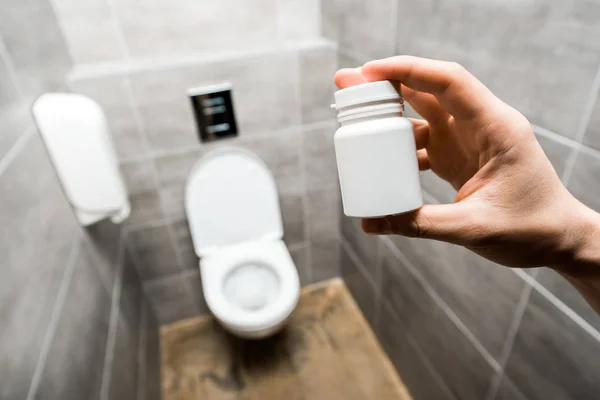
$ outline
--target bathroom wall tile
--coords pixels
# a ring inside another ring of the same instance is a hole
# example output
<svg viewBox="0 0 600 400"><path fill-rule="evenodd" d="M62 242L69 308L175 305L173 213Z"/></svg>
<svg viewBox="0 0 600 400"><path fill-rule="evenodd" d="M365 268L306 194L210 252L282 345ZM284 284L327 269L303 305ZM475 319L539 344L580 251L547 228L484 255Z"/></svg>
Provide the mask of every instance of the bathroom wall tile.
<svg viewBox="0 0 600 400"><path fill-rule="evenodd" d="M188 88L224 82L231 82L233 86L233 99L240 136L269 133L276 130L287 129L300 124L300 101L297 87L298 71L297 52L290 50L220 58L167 65L161 69L138 72L131 75L135 94L144 122L146 133L153 150L162 150L198 146L198 140L191 105L186 93Z"/></svg>
<svg viewBox="0 0 600 400"><path fill-rule="evenodd" d="M600 211L600 198L596 195L600 189L600 158L590 152L584 151L579 151L574 165L572 174L568 183L567 187L572 194L585 204L597 211Z"/></svg>
<svg viewBox="0 0 600 400"><path fill-rule="evenodd" d="M536 277L536 280L557 297L577 314L584 319L591 325L600 331L600 316L587 302L577 290L563 277L556 272L548 268L541 268Z"/></svg>
<svg viewBox="0 0 600 400"><path fill-rule="evenodd" d="M131 214L124 224L132 226L165 218L162 211L161 202L154 175L154 169L153 160L149 159L145 159L121 164L121 172L128 190L129 199L131 203Z"/></svg>
<svg viewBox="0 0 600 400"><path fill-rule="evenodd" d="M370 57L350 51L344 48L338 48L338 68L355 68L360 67L371 59Z"/></svg>
<svg viewBox="0 0 600 400"><path fill-rule="evenodd" d="M340 245L338 239L330 239L326 240L318 240L310 242L311 249L312 275L312 282L318 282L340 276Z"/></svg>
<svg viewBox="0 0 600 400"><path fill-rule="evenodd" d="M232 0L212 2L181 1L174 7L168 0L156 0L141 2L130 0L117 2L117 9L125 38L132 56L137 57L151 55L161 55L203 51L208 52L221 51L228 48L242 49L252 45L272 43L277 40L277 0L250 0L241 4Z"/></svg>
<svg viewBox="0 0 600 400"><path fill-rule="evenodd" d="M339 184L333 138L338 125L332 124L308 129L303 132L303 147L306 170L307 190L312 191L335 187L337 188Z"/></svg>
<svg viewBox="0 0 600 400"><path fill-rule="evenodd" d="M58 182L40 138L36 135L27 142L25 149L12 162L0 177L0 221L0 253L2 257L3 274L0 280L0 314L3 322L0 337L0 353L3 361L0 365L0 376L4 377L0 390L0 398L20 398L26 396L34 369L37 363L56 297L72 251L77 243L77 233L79 229Z"/></svg>
<svg viewBox="0 0 600 400"><path fill-rule="evenodd" d="M0 136L0 158L1 160L4 156L17 140L33 122L29 112L29 104L27 100L20 95L15 84L11 78L6 62L0 52L0 132L3 132Z"/></svg>
<svg viewBox="0 0 600 400"><path fill-rule="evenodd" d="M284 236L284 240L287 245L297 244L305 241L305 222L304 218L305 214L305 206L304 196L292 194L279 195L281 211L283 222Z"/></svg>
<svg viewBox="0 0 600 400"><path fill-rule="evenodd" d="M349 253L347 249L342 246L340 248L340 267L341 275L348 289L372 328L374 329L378 291L371 277L364 273L362 269L357 265L356 261Z"/></svg>
<svg viewBox="0 0 600 400"><path fill-rule="evenodd" d="M154 280L144 284L144 291L152 306L159 324L167 324L179 320L194 317L206 313L207 309L202 309L200 303L198 296L198 290L201 287L191 288L195 284L199 284L199 269L198 276L194 276L196 271L191 270L181 273L177 273L161 279Z"/></svg>
<svg viewBox="0 0 600 400"><path fill-rule="evenodd" d="M496 400L528 400L515 385L505 376L501 380L495 397L493 398Z"/></svg>
<svg viewBox="0 0 600 400"><path fill-rule="evenodd" d="M123 57L118 35L117 17L111 10L108 2L100 0L89 0L85 2L74 0L51 0L58 17L63 34L73 60L77 64L96 63L122 59Z"/></svg>
<svg viewBox="0 0 600 400"><path fill-rule="evenodd" d="M128 78L121 76L115 75L113 76L107 76L90 79L80 79L70 80L68 83L69 88L75 92L91 98L103 109L107 119L114 144L120 159L134 158L146 154L148 150L143 140L143 133L139 130L131 103L131 98L130 89L126 81Z"/></svg>
<svg viewBox="0 0 600 400"><path fill-rule="evenodd" d="M169 233L167 224L153 226L130 232L129 237L131 242L132 248L135 253L138 273L142 281L145 281L172 274L180 271L177 261L176 251L173 246Z"/></svg>
<svg viewBox="0 0 600 400"><path fill-rule="evenodd" d="M127 321L121 314L117 321L115 347L114 345L112 364L110 368L111 377L109 382L108 393L108 398L113 399L132 399L136 398L137 390L139 343L139 329L133 329L127 322Z"/></svg>
<svg viewBox="0 0 600 400"><path fill-rule="evenodd" d="M450 399L454 398L435 368L425 356L417 341L406 331L403 321L392 311L386 306L380 305L382 314L374 330L387 355L392 362L403 382L414 399ZM465 375L465 380L469 379Z"/></svg>
<svg viewBox="0 0 600 400"><path fill-rule="evenodd" d="M115 224L109 219L105 219L87 227L84 231L84 235L85 239L82 244L92 255L99 270L99 273L104 283L106 288L112 288L117 269L117 263L120 255L122 239L122 226L119 224Z"/></svg>
<svg viewBox="0 0 600 400"><path fill-rule="evenodd" d="M309 247L307 244L303 244L304 245L290 247L289 251L298 272L300 283L302 287L312 283L311 275L312 273L311 266L309 258Z"/></svg>
<svg viewBox="0 0 600 400"><path fill-rule="evenodd" d="M558 142L550 138L540 135L535 135L544 152L552 164L555 170L559 176L563 173L565 167L566 161L572 148L564 144Z"/></svg>
<svg viewBox="0 0 600 400"><path fill-rule="evenodd" d="M600 151L600 95L596 100L587 128L585 135L583 139L583 143Z"/></svg>
<svg viewBox="0 0 600 400"><path fill-rule="evenodd" d="M277 0L278 18L278 35L280 39L285 41L292 40L301 40L319 38L321 29L321 0Z"/></svg>
<svg viewBox="0 0 600 400"><path fill-rule="evenodd" d="M526 398L533 400L538 399L559 398L572 399L595 398L600 389L600 383L597 378L600 373L600 365L598 361L600 353L600 342L581 329L567 316L557 309L535 290L533 290L504 372L521 390Z"/></svg>
<svg viewBox="0 0 600 400"><path fill-rule="evenodd" d="M309 235L311 241L318 241L330 239L339 239L340 218L341 214L340 205L340 195L339 190L336 186L335 188L309 192L308 195L308 213Z"/></svg>
<svg viewBox="0 0 600 400"><path fill-rule="evenodd" d="M417 339L425 357L435 369L454 397L462 399L482 399L486 395L493 372L492 368L443 310L439 308L421 284L387 247L384 247L383 261L382 298L400 319L403 332Z"/></svg>
<svg viewBox="0 0 600 400"><path fill-rule="evenodd" d="M335 111L330 106L334 101L333 95L335 86L333 82L333 77L337 69L337 48L335 43L322 41L316 44L299 50L299 57L300 89L302 112L302 123L307 124L325 121L335 121Z"/></svg>
<svg viewBox="0 0 600 400"><path fill-rule="evenodd" d="M439 177L432 171L428 170L429 171L421 171L419 175L421 185L423 190L435 198L439 202L443 204L449 204L453 203L457 192L450 184Z"/></svg>
<svg viewBox="0 0 600 400"><path fill-rule="evenodd" d="M187 219L183 218L172 222L171 223L171 227L173 231L175 239L176 249L179 255L183 269L197 269L199 265L199 260L197 255L196 255Z"/></svg>
<svg viewBox="0 0 600 400"><path fill-rule="evenodd" d="M411 239L399 236L389 236L398 249L442 298L487 350L495 357L499 357L508 334L525 283L509 269L488 261L464 248L441 242L422 239Z"/></svg>
<svg viewBox="0 0 600 400"><path fill-rule="evenodd" d="M77 255L73 272L54 336L35 398L40 399L77 398L98 398L100 390L111 309L111 301L110 292L106 290L94 265L95 261L91 253L82 247Z"/></svg>
<svg viewBox="0 0 600 400"><path fill-rule="evenodd" d="M65 74L71 66L71 61L54 13L48 0L5 0L3 4L3 11L0 17L0 35L11 58L22 94L30 101L45 91L57 90L62 84Z"/></svg>
<svg viewBox="0 0 600 400"><path fill-rule="evenodd" d="M160 347L159 328L152 311L150 308L146 311L151 314L147 320L146 331L146 341L145 368L144 397L141 397L147 400L160 400L161 393L160 374Z"/></svg>
<svg viewBox="0 0 600 400"><path fill-rule="evenodd" d="M143 293L142 284L136 269L133 251L129 248L127 248L123 257L123 265L121 286L120 310L121 316L125 318L130 330L139 333L141 324L142 305L146 300Z"/></svg>
<svg viewBox="0 0 600 400"><path fill-rule="evenodd" d="M185 185L191 169L198 162L201 157L201 153L198 149L189 152L172 154L156 158L155 162L158 178L158 185L161 196L165 206L165 211L168 217L176 219L180 219L185 217L184 202L184 193Z"/></svg>
<svg viewBox="0 0 600 400"><path fill-rule="evenodd" d="M333 16L329 5L326 19L328 28L326 33L330 39L338 40L341 47L346 48L373 58L381 58L393 55L395 48L397 4L395 0L384 0L378 3L378 7L373 7L368 3L357 0L337 0L334 6L337 12Z"/></svg>
<svg viewBox="0 0 600 400"><path fill-rule="evenodd" d="M354 251L355 251L359 259L365 266L373 281L376 282L376 277L378 273L379 263L379 238L376 236L368 235L363 232L361 227L359 218L353 218L342 215L341 218L341 233L343 237Z"/></svg>
<svg viewBox="0 0 600 400"><path fill-rule="evenodd" d="M399 4L398 43L397 54L409 54L459 62L471 71L502 99L521 111L535 124L569 137L574 137L580 119L591 90L590 83L594 79L600 59L600 42L587 39L600 36L600 26L594 22L600 13L600 5L595 2L563 2L556 0L545 2L511 3L495 1L474 3L467 0L448 2L441 5L432 0L415 2L407 0L401 0ZM465 25L461 21L466 17L475 23ZM572 77L567 83L561 78L566 76Z"/></svg>

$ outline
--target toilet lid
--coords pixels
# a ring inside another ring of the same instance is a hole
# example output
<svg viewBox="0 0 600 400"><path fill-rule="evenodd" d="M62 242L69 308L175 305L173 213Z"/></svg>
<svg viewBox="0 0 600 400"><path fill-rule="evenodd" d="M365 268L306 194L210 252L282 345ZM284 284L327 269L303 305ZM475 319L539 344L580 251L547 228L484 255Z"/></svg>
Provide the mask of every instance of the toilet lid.
<svg viewBox="0 0 600 400"><path fill-rule="evenodd" d="M233 148L214 150L205 155L192 169L188 177L185 193L185 207L196 254L201 258L222 247L248 241L264 239L280 239L283 235L283 229L276 185L271 172L261 159L249 151Z"/></svg>

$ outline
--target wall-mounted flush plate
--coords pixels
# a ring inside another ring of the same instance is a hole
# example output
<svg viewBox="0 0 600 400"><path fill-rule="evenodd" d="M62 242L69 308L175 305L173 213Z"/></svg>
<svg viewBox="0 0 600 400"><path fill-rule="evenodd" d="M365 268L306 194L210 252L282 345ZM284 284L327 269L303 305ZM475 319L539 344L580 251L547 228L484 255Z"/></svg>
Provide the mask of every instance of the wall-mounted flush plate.
<svg viewBox="0 0 600 400"><path fill-rule="evenodd" d="M191 100L196 120L200 141L205 142L237 135L237 127L232 98L232 85L228 82L214 85L189 89L187 92Z"/></svg>

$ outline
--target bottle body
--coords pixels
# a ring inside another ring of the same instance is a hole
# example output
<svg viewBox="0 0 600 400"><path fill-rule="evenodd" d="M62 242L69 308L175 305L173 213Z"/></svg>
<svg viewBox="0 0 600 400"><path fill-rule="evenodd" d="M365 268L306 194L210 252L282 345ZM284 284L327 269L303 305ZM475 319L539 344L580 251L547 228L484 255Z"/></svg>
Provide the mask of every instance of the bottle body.
<svg viewBox="0 0 600 400"><path fill-rule="evenodd" d="M347 216L358 217L377 217L404 213L418 209L423 204L419 178L419 172L413 128L410 121L400 116L371 119L353 123L340 127L335 134L334 141L344 212Z"/></svg>

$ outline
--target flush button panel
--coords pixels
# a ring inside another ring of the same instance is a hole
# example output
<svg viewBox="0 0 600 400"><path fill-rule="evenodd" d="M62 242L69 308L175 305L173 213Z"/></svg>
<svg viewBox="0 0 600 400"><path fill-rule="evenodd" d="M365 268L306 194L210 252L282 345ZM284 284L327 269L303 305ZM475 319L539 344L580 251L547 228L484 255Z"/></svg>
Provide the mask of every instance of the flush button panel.
<svg viewBox="0 0 600 400"><path fill-rule="evenodd" d="M237 136L238 131L235 116L232 98L232 86L229 82L215 85L188 89L187 93L191 100L196 120L199 135L201 142L205 142L228 137Z"/></svg>

